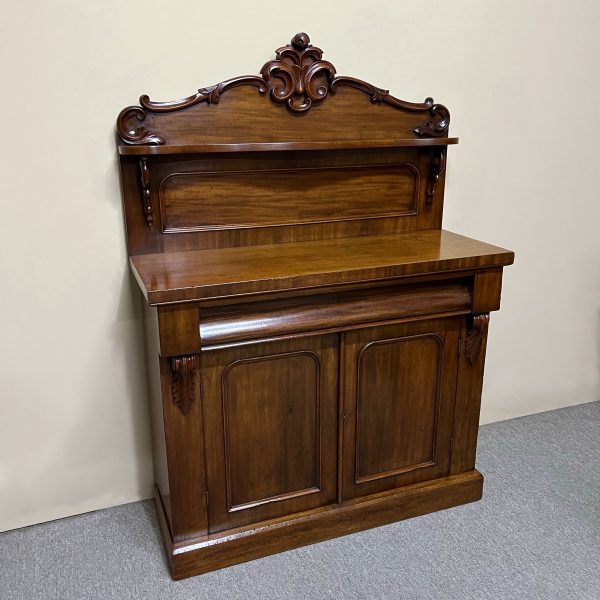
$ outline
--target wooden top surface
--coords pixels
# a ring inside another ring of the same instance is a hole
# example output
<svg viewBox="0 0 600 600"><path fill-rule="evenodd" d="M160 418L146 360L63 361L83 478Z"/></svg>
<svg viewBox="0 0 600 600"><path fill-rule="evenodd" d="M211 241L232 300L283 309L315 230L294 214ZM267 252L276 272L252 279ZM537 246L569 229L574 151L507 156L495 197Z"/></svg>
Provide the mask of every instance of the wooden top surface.
<svg viewBox="0 0 600 600"><path fill-rule="evenodd" d="M513 252L444 230L424 230L426 231L370 236L364 236L261 246L252 246L206 250L139 255L129 258L132 268L142 290L150 304L164 304L287 290L293 290L389 279L454 271L473 270L512 264L514 257Z"/></svg>

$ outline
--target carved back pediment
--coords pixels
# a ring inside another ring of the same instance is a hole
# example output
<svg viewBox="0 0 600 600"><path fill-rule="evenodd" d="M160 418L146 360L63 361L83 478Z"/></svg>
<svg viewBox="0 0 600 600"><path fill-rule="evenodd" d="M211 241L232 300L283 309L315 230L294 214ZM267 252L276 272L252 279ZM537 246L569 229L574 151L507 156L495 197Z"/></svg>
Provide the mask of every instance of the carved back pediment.
<svg viewBox="0 0 600 600"><path fill-rule="evenodd" d="M258 75L236 77L206 88L200 88L197 93L177 101L153 102L144 94L140 99L140 105L124 108L117 120L117 131L121 145L181 145L207 142L221 143L299 141L309 138L325 141L355 137L377 139L394 136L399 139L443 137L448 135L450 116L446 108L429 97L422 103L405 102L391 95L388 91L356 78L337 75L334 65L323 58L323 50L311 44L307 33L297 33L289 44L276 50L276 58L265 63ZM219 105L219 113L214 112L215 105Z"/></svg>

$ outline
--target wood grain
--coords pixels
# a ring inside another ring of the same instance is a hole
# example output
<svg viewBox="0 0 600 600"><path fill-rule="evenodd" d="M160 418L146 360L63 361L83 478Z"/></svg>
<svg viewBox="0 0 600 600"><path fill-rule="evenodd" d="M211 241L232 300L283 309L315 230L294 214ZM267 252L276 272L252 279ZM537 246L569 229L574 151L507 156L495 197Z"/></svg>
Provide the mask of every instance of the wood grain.
<svg viewBox="0 0 600 600"><path fill-rule="evenodd" d="M333 506L303 514L293 515L286 519L266 523L252 530L240 530L217 536L212 536L205 541L200 539L195 543L174 545L168 538L168 532L159 502L155 502L164 538L173 578L179 579L203 573L310 544L463 504L479 500L482 495L483 477L476 470L461 474L412 485L342 507Z"/></svg>
<svg viewBox="0 0 600 600"><path fill-rule="evenodd" d="M410 139L447 137L450 120L449 109L427 97L423 103L406 102L393 96L388 91L354 77L338 76L332 63L323 59L323 50L312 45L307 33L297 33L289 44L276 50L276 57L263 65L260 75L239 76L205 88L190 96L177 101L153 102L146 96L140 97L140 106L130 106L122 110L117 119L117 129L120 147L146 146L153 147L185 145L191 140L232 143L254 142L256 138L266 141L321 139L335 140L349 138L348 131L358 131L357 139L389 137L389 131L398 132L398 139ZM221 127L215 127L215 118L221 119ZM217 103L219 112L210 109ZM324 122L328 122L329 128L322 129ZM297 117L305 117L289 119L290 113Z"/></svg>
<svg viewBox="0 0 600 600"><path fill-rule="evenodd" d="M130 266L143 295L152 418L157 510L173 578L181 578L481 498L483 478L474 470L489 312L499 308L503 268L514 261L513 252L442 230L448 147L459 140L449 136L450 112L435 101L407 102L362 79L342 75L305 33L299 33L255 74L229 78L180 100L157 102L141 95L139 106L125 107L117 118L117 142Z"/></svg>
<svg viewBox="0 0 600 600"><path fill-rule="evenodd" d="M351 331L344 334L344 354L341 358L345 375L343 405L344 414L343 499L355 498L446 475L450 464L450 444L457 367L457 350L462 318L448 318Z"/></svg>
<svg viewBox="0 0 600 600"><path fill-rule="evenodd" d="M202 354L204 369L204 403L207 474L210 498L209 507L210 532L215 532L329 504L335 501L336 493L337 393L337 334L243 347L239 347Z"/></svg>
<svg viewBox="0 0 600 600"><path fill-rule="evenodd" d="M203 309L200 330L201 345L204 350L214 345L230 344L256 339L335 329L342 330L370 323L435 313L470 312L471 300L467 284L463 282L439 282L438 284L395 287L323 294L315 296L245 303L231 306Z"/></svg>
<svg viewBox="0 0 600 600"><path fill-rule="evenodd" d="M460 473L474 468L475 464L481 401L489 319L484 319L482 326L482 336L480 350L472 363L466 352L461 352L459 359L459 365L454 422L454 439L450 473ZM461 336L465 341L472 325L472 319L465 319Z"/></svg>
<svg viewBox="0 0 600 600"><path fill-rule="evenodd" d="M131 257L132 266L148 302L153 305L243 294L251 294L288 289L314 288L331 284L398 278L429 273L509 265L515 257L512 252L445 231L431 230L412 234L357 237L323 241L247 248L232 248L191 252L152 254Z"/></svg>
<svg viewBox="0 0 600 600"><path fill-rule="evenodd" d="M385 165L244 171L197 172L171 173L160 185L160 207L164 232L203 231L214 229L233 229L369 219L416 214L420 189L420 175L418 167L410 163L396 165Z"/></svg>
<svg viewBox="0 0 600 600"><path fill-rule="evenodd" d="M269 152L283 152L306 151L362 149L407 148L421 148L438 147L458 144L459 140L455 137L441 138L405 139L391 137L376 139L367 138L357 140L331 140L319 141L309 140L298 142L291 141L283 142L254 142L232 143L221 142L213 143L202 143L153 146L119 146L118 153L123 156L157 156L226 153Z"/></svg>

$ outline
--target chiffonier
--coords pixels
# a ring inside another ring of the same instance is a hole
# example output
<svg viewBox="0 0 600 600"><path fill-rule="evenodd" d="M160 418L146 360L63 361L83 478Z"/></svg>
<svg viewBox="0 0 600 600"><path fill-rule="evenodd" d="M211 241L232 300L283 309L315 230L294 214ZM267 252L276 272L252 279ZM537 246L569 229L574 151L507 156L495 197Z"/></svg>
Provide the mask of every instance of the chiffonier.
<svg viewBox="0 0 600 600"><path fill-rule="evenodd" d="M117 137L130 264L143 296L155 473L155 501L173 578L182 578L322 540L480 499L484 479L474 467L489 312L499 309L503 267L512 263L514 253L441 229L447 149L459 140L449 136L450 111L428 97L422 104L403 101L361 79L339 75L305 33L299 33L254 75L235 77L174 102L155 102L144 96L117 116Z"/></svg>

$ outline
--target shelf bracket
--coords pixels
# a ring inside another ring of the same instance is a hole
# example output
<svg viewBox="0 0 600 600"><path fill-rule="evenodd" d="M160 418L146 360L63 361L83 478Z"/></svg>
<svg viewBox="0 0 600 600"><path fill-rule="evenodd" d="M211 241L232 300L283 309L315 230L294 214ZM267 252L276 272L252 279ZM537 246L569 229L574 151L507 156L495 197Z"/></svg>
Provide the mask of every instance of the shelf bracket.
<svg viewBox="0 0 600 600"><path fill-rule="evenodd" d="M151 230L153 223L153 218L151 201L150 180L150 171L147 164L148 158L144 157L139 159L140 176L142 188L142 202L145 219L147 225Z"/></svg>
<svg viewBox="0 0 600 600"><path fill-rule="evenodd" d="M446 149L442 147L434 150L433 156L432 156L427 186L425 205L426 210L430 210L433 203L437 185L441 175L444 174L446 162Z"/></svg>

